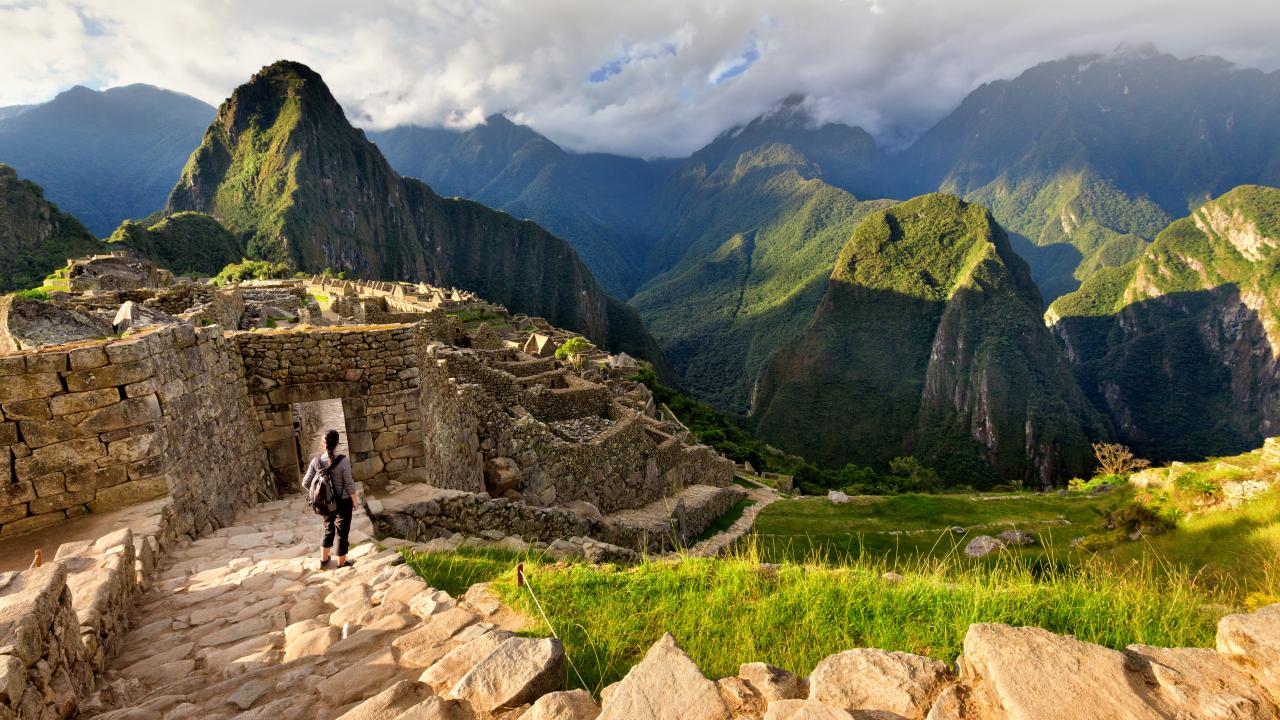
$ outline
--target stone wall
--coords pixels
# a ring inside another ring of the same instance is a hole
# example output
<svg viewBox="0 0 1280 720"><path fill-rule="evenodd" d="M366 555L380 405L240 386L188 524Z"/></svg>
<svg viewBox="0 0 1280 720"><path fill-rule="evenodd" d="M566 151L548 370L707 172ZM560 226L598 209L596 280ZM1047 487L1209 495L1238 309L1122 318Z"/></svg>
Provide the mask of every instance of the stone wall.
<svg viewBox="0 0 1280 720"><path fill-rule="evenodd" d="M71 717L75 712L79 702L92 688L94 680L92 664L86 661L77 618L72 606L72 593L66 583L67 569L59 563L49 563L41 567L9 575L0 594L0 685L0 716L25 720Z"/></svg>
<svg viewBox="0 0 1280 720"><path fill-rule="evenodd" d="M435 418L425 429L423 422L423 388L420 378L428 332L424 325L315 328L309 330L239 333L233 337L241 355L260 433L278 488L295 489L300 481L291 405L300 402L342 399L354 479L379 484L402 477L453 484L468 471L457 466L458 456L437 447L444 423ZM432 444L431 465L427 464L428 448Z"/></svg>
<svg viewBox="0 0 1280 720"><path fill-rule="evenodd" d="M370 515L375 526L382 535L413 541L425 541L455 533L473 536L498 538L516 536L527 542L552 542L573 537L586 537L633 551L659 553L685 547L746 495L737 487L716 488L698 485L685 496L659 503L661 508L644 508L608 517L567 507L542 507L476 493L430 488L406 491L379 501L379 511Z"/></svg>
<svg viewBox="0 0 1280 720"><path fill-rule="evenodd" d="M0 537L57 524L67 518L171 494L179 534L228 523L237 510L270 491L236 352L217 326L197 329L181 325L154 328L124 340L84 343L68 348L53 348L0 358L0 473L6 481L0 492Z"/></svg>

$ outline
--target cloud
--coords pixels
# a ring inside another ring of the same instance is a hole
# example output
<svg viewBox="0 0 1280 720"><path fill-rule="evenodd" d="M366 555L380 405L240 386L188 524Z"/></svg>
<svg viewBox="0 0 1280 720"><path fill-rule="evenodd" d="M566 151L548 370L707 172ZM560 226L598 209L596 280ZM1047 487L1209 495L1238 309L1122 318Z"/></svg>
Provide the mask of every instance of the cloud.
<svg viewBox="0 0 1280 720"><path fill-rule="evenodd" d="M506 112L569 148L652 156L686 154L735 124L744 123L792 93L806 95L825 120L861 125L887 144L900 143L934 122L982 82L1014 76L1037 62L1085 52L1109 52L1118 46L1150 43L1179 56L1210 54L1269 71L1280 67L1280 45L1274 42L1280 7L1272 0L1221 0L1210 9L1198 0L1077 0L1070 2L995 0L653 0L642 3L604 3L594 0L369 0L357 4L335 0L179 2L147 0L0 0L0 42L6 60L0 68L0 105L39 102L76 83L98 88L141 81L192 94L215 105L258 68L282 57L306 62L322 74L356 123L378 128L408 123L465 127L494 112Z"/></svg>

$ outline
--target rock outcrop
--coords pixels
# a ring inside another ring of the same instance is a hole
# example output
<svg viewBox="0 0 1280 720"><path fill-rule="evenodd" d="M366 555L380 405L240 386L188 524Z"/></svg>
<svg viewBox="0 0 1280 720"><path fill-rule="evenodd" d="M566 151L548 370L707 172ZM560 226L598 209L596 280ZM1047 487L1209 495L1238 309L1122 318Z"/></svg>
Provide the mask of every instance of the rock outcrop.
<svg viewBox="0 0 1280 720"><path fill-rule="evenodd" d="M12 353L48 345L57 345L107 337L113 334L114 328L109 320L57 304L29 298L19 295L0 296L0 354Z"/></svg>

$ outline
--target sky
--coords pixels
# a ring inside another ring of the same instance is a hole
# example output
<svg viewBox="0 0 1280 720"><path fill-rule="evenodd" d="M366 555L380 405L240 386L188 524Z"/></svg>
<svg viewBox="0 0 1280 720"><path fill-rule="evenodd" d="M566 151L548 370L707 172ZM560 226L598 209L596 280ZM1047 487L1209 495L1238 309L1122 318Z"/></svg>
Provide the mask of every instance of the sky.
<svg viewBox="0 0 1280 720"><path fill-rule="evenodd" d="M734 125L745 123L793 93L804 95L816 120L863 126L887 146L900 146L954 108L963 96L984 82L1011 77L1039 62L1076 54L1150 45L1179 56L1218 55L1245 67L1279 70L1280 0L807 0L317 0L289 0L0 0L0 106L42 102L77 83L98 89L140 82L184 92L216 105L260 67L281 58L305 62L322 75L355 124L376 130L403 124L467 128L498 111L539 131L568 149L645 156L684 156Z"/></svg>

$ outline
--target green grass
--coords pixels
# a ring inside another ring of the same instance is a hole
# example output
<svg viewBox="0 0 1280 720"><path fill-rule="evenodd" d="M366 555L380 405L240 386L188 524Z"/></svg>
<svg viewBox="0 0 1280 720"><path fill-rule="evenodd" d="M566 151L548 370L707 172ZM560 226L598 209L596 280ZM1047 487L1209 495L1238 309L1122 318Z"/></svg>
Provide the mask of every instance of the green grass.
<svg viewBox="0 0 1280 720"><path fill-rule="evenodd" d="M1280 575L1276 574L1275 558L1280 557L1280 489L1274 488L1270 491L1238 508L1191 515L1180 521L1175 531L1117 546L1106 554L1119 562L1157 562L1168 566L1177 572L1196 575L1203 584L1218 588L1234 597L1253 597L1256 604L1280 602Z"/></svg>
<svg viewBox="0 0 1280 720"><path fill-rule="evenodd" d="M958 495L907 494L892 496L854 496L848 504L835 505L822 496L779 500L760 512L755 527L763 556L767 561L802 560L816 556L832 562L846 562L863 558L928 556L943 557L959 553L972 537L981 534L996 535L1012 527L1042 537L1042 544L1064 546L1074 537L1099 532L1101 514L1121 504L1130 492L1120 491L1093 498L1075 494L1063 498L1054 494ZM958 525L971 530L965 535L954 535L948 528Z"/></svg>
<svg viewBox="0 0 1280 720"><path fill-rule="evenodd" d="M743 498L724 514L717 518L700 534L689 541L690 546L726 531L743 516L747 508L755 504L755 500L748 498Z"/></svg>
<svg viewBox="0 0 1280 720"><path fill-rule="evenodd" d="M1212 597L1185 577L1172 577L1148 565L1127 573L1115 573L1100 565L1038 562L1012 553L993 565L921 558L912 564L896 566L906 577L899 585L880 579L890 565L872 560L841 568L820 563L789 563L775 569L763 568L752 548L731 559L656 560L628 568L571 564L541 564L526 557L496 553L414 556L410 562L433 585L458 593L469 580L492 581L493 591L531 620L528 635L549 634L526 591L514 585L514 563L524 559L528 578L588 689L596 693L622 676L664 632L671 631L704 672L713 678L735 674L740 663L762 660L806 675L822 657L849 648L874 647L918 653L953 662L971 622L995 622L1037 626L1116 648L1137 642L1166 646L1213 646L1217 614L1203 608Z"/></svg>

